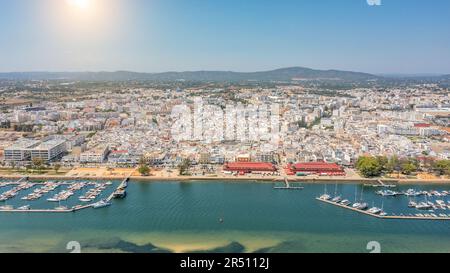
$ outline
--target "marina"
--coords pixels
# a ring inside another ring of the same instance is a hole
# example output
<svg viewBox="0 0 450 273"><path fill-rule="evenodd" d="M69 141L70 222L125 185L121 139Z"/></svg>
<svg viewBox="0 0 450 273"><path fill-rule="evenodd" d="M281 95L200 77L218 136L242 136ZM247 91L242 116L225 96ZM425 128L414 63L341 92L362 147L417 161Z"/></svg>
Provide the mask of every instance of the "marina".
<svg viewBox="0 0 450 273"><path fill-rule="evenodd" d="M328 194L325 185L325 192L321 196L316 198L316 200L342 208L354 211L363 214L381 219L412 220L450 220L450 214L440 213L436 214L437 210L445 210L450 209L450 201L436 200L433 202L428 200L427 197L445 197L450 193L445 190L441 191L433 190L429 191L412 189L408 189L404 191L382 190L376 191L375 194L381 197L382 208L375 207L375 201L370 209L368 203L364 201L364 187L361 188L360 198L358 202L358 187L355 187L355 202L353 203L346 199L342 199L341 195L338 195L338 189L336 184L335 192L333 197ZM409 198L423 196L425 197L425 201L420 203L410 200L407 206L410 209L415 209L418 211L427 211L430 213L403 213L397 214L393 213L389 214L384 211L384 198L389 197L400 197L403 196Z"/></svg>
<svg viewBox="0 0 450 273"><path fill-rule="evenodd" d="M110 198L105 196L112 196L118 191L122 190L126 183L122 182L117 189L112 189L114 183L110 181L105 182L85 181L48 181L32 183L28 181L26 177L14 182L7 181L5 182L0 182L0 189L8 188L0 196L0 202L4 203L0 208L0 213L69 213L91 208L97 209L107 207L111 205ZM56 207L51 206L54 203L58 203ZM106 199L99 199L103 196Z"/></svg>
<svg viewBox="0 0 450 273"><path fill-rule="evenodd" d="M443 214L438 215L434 214L425 214L427 215L422 214L412 215L414 214L406 215L393 215L383 214L382 210L374 208L368 210L357 207L356 208L339 202L335 202L331 200L328 200L324 198L319 197L316 200L329 204L346 209L381 219L409 220L439 220L441 221L446 220L446 221L450 220L450 214L447 215Z"/></svg>

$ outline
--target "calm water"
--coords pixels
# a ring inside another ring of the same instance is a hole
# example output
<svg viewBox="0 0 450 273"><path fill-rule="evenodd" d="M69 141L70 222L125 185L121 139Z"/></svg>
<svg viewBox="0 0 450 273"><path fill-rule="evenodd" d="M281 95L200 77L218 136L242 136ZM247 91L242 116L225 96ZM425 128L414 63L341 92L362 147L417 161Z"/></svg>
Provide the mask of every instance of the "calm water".
<svg viewBox="0 0 450 273"><path fill-rule="evenodd" d="M383 252L450 252L450 222L429 221L380 220L319 202L313 199L324 192L324 185L305 185L304 191L273 191L274 184L201 182L197 183L133 183L129 185L127 199L114 201L111 207L96 210L90 209L71 214L14 214L0 213L0 252L68 252L65 247L69 241L79 241L84 252L183 252L187 251L226 252L367 252L366 246L369 241L379 241ZM406 207L409 200L405 197L383 198L374 194L375 189L365 188L363 196L366 202L379 206L383 203L386 213L418 213ZM360 198L362 185L338 185L338 193L354 202L356 187ZM450 190L444 186L406 186L396 190L405 190L409 188L429 190ZM50 208L55 205L44 201L50 194L40 201L28 202L34 208ZM15 206L26 204L19 197L6 203ZM328 192L334 193L336 185L328 185ZM73 197L66 204L74 204L77 197ZM448 201L450 197L438 198ZM0 188L3 193L8 188ZM450 214L450 209L444 213Z"/></svg>

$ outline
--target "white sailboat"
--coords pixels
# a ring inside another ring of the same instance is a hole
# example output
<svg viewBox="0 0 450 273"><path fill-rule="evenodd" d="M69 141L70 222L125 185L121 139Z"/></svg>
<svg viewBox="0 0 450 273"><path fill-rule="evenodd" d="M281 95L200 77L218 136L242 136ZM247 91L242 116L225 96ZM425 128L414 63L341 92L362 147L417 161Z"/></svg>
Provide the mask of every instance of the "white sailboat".
<svg viewBox="0 0 450 273"><path fill-rule="evenodd" d="M327 186L325 183L325 187L324 194L319 197L319 199L327 201L331 199L331 196L327 194Z"/></svg>
<svg viewBox="0 0 450 273"><path fill-rule="evenodd" d="M337 203L341 202L342 201L342 197L341 196L337 196L338 187L337 182L335 186L335 191L334 195L335 197L330 201Z"/></svg>

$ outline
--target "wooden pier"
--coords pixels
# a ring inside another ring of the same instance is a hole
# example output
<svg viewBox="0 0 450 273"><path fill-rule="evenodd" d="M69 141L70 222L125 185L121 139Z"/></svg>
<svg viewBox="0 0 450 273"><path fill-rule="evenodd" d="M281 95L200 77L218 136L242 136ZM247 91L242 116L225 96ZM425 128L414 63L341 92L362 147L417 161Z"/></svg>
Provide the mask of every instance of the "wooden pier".
<svg viewBox="0 0 450 273"><path fill-rule="evenodd" d="M383 215L374 214L364 210L362 210L348 206L347 206L327 200L316 198L316 200L329 204L346 209L353 211L373 217L380 219L402 220L423 220L446 221L450 220L450 216L446 217L440 217L442 216L434 217L428 217L422 216L424 217L416 216L405 216L389 215L381 216Z"/></svg>

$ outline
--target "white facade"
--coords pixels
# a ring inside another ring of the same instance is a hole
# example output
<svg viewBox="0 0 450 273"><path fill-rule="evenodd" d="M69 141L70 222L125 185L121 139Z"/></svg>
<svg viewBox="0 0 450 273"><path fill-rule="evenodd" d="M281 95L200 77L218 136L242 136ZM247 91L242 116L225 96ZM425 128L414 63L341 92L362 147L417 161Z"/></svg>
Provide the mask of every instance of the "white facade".
<svg viewBox="0 0 450 273"><path fill-rule="evenodd" d="M104 162L109 151L109 146L104 146L106 147L98 147L92 150L85 152L80 155L80 162L83 163L104 163Z"/></svg>
<svg viewBox="0 0 450 273"><path fill-rule="evenodd" d="M31 159L41 159L46 161L50 161L55 158L66 152L66 140L56 139L51 139L41 143L41 144L31 149Z"/></svg>
<svg viewBox="0 0 450 273"><path fill-rule="evenodd" d="M7 161L27 161L31 160L31 153L30 149L38 145L39 141L30 140L24 139L17 141L16 143L11 146L5 148L4 151L4 160Z"/></svg>

